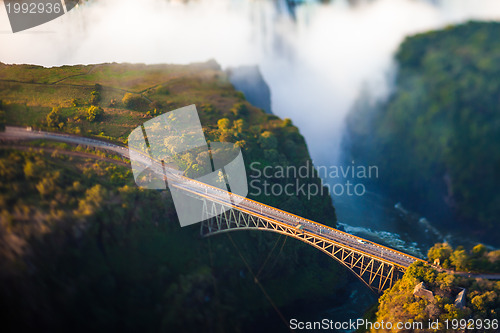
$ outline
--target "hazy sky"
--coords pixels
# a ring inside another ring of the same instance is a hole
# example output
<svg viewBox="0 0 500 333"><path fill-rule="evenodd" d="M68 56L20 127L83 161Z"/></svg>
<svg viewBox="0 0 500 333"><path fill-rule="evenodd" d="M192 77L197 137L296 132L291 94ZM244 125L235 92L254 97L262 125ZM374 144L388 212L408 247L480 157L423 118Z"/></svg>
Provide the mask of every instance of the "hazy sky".
<svg viewBox="0 0 500 333"><path fill-rule="evenodd" d="M273 1L219 0L203 0L185 4L160 0L100 0L78 8L51 22L24 32L11 34L4 6L0 6L0 61L7 63L29 63L51 66L67 64L113 62L186 63L214 58L225 67L243 64L258 64L271 88L273 112L280 116L291 118L305 136L314 159L320 163L335 161L345 116L358 96L361 86L367 86L375 97L383 97L388 93L393 54L405 36L470 19L492 20L500 19L500 0L494 0L384 0L366 1L352 8L343 0L334 1L329 5L315 4L299 7L295 21L283 14Z"/></svg>

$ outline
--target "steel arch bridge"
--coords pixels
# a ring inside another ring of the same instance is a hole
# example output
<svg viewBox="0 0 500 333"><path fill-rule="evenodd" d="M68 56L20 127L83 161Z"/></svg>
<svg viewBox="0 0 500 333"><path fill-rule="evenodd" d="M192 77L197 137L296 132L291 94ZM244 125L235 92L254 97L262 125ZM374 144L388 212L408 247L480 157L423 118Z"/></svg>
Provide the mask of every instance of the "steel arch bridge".
<svg viewBox="0 0 500 333"><path fill-rule="evenodd" d="M332 257L350 270L365 284L376 293L381 293L392 286L406 271L407 267L365 252L333 240L316 233L301 229L296 227L259 214L253 214L234 205L228 210L229 206L210 200L203 200L203 216L204 220L201 225L200 233L202 237L206 237L234 230L262 230L274 232L295 238L314 247Z"/></svg>

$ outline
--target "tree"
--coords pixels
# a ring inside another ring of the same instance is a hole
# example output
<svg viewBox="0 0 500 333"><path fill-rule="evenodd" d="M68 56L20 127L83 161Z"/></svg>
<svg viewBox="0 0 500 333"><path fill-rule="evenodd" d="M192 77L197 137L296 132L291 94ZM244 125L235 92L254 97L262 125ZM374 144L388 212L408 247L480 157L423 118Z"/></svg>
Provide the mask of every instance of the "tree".
<svg viewBox="0 0 500 333"><path fill-rule="evenodd" d="M57 192L58 188L57 183L57 181L60 177L60 171L56 171L51 174L50 173L46 173L40 182L38 182L35 186L42 198L47 197Z"/></svg>
<svg viewBox="0 0 500 333"><path fill-rule="evenodd" d="M498 296L495 291L488 291L481 295L476 296L472 298L471 302L474 307L479 311L487 311L498 297Z"/></svg>
<svg viewBox="0 0 500 333"><path fill-rule="evenodd" d="M89 216L93 214L99 210L105 201L108 194L106 189L99 184L97 184L91 188L86 190L85 197L79 200L78 205L78 209L74 212L78 215L85 216Z"/></svg>
<svg viewBox="0 0 500 333"><path fill-rule="evenodd" d="M239 91L236 91L235 96L239 99L243 101L247 99L246 98L243 92Z"/></svg>
<svg viewBox="0 0 500 333"><path fill-rule="evenodd" d="M33 178L37 175L37 171L38 171L35 165L31 160L27 160L24 166L23 170L26 178Z"/></svg>
<svg viewBox="0 0 500 333"><path fill-rule="evenodd" d="M149 104L149 108L154 110L155 109L159 111L163 110L165 107L164 103L160 101L154 101Z"/></svg>
<svg viewBox="0 0 500 333"><path fill-rule="evenodd" d="M4 131L5 130L6 120L6 115L4 111L0 110L0 131Z"/></svg>
<svg viewBox="0 0 500 333"><path fill-rule="evenodd" d="M238 119L234 121L234 126L236 129L238 133L243 133L246 128L247 130L248 126L245 120L243 119Z"/></svg>
<svg viewBox="0 0 500 333"><path fill-rule="evenodd" d="M219 141L222 142L232 142L233 140L233 136L230 132L224 131L219 137Z"/></svg>
<svg viewBox="0 0 500 333"><path fill-rule="evenodd" d="M101 97L102 87L100 84L96 83L94 87L94 89L91 93L90 104L93 105L99 105L97 104L101 101Z"/></svg>
<svg viewBox="0 0 500 333"><path fill-rule="evenodd" d="M437 276L437 278L435 280L439 285L441 289L451 288L452 287L455 280L455 279L454 275L446 273L439 273Z"/></svg>
<svg viewBox="0 0 500 333"><path fill-rule="evenodd" d="M248 108L246 104L241 102L240 103L236 103L231 109L230 111L234 114L235 117L240 117L248 115Z"/></svg>
<svg viewBox="0 0 500 333"><path fill-rule="evenodd" d="M492 263L496 263L500 262L500 250L496 250L488 253L487 256L488 260Z"/></svg>
<svg viewBox="0 0 500 333"><path fill-rule="evenodd" d="M102 107L91 105L87 111L87 115L86 119L90 122L93 122L102 119L102 118L104 115L104 110L101 108Z"/></svg>
<svg viewBox="0 0 500 333"><path fill-rule="evenodd" d="M236 147L239 147L241 149L245 149L247 145L246 141L244 140L240 140L234 143L235 148Z"/></svg>
<svg viewBox="0 0 500 333"><path fill-rule="evenodd" d="M285 127L289 127L293 125L292 122L293 121L289 118L285 118L283 121L282 126Z"/></svg>
<svg viewBox="0 0 500 333"><path fill-rule="evenodd" d="M219 119L217 123L219 128L219 130L224 131L224 130L228 130L230 128L231 124L230 120L227 118L221 118L223 119Z"/></svg>
<svg viewBox="0 0 500 333"><path fill-rule="evenodd" d="M147 111L146 115L153 117L158 115L161 113L158 111L159 110L155 108L155 109L151 111Z"/></svg>
<svg viewBox="0 0 500 333"><path fill-rule="evenodd" d="M156 88L156 93L163 95L169 95L170 93L169 89L167 89L169 88L163 85L161 85Z"/></svg>
<svg viewBox="0 0 500 333"><path fill-rule="evenodd" d="M284 147L286 156L291 159L293 160L298 156L297 151L297 145L293 140L289 139L287 139L284 143Z"/></svg>
<svg viewBox="0 0 500 333"><path fill-rule="evenodd" d="M473 247L472 252L474 255L481 256L487 251L486 247L482 244L477 244L477 245Z"/></svg>
<svg viewBox="0 0 500 333"><path fill-rule="evenodd" d="M99 91L92 91L91 93L90 104L93 105L98 105L101 99L101 95Z"/></svg>
<svg viewBox="0 0 500 333"><path fill-rule="evenodd" d="M276 137L273 133L269 131L266 131L261 134L259 141L261 148L266 149L276 149L278 145L278 141Z"/></svg>
<svg viewBox="0 0 500 333"><path fill-rule="evenodd" d="M130 93L126 93L123 98L122 101L125 106L130 109L135 110L139 110L147 106L147 104L144 100L141 95Z"/></svg>
<svg viewBox="0 0 500 333"><path fill-rule="evenodd" d="M205 103L201 105L201 110L205 113L209 114L213 114L216 110L215 106L213 104L207 103Z"/></svg>
<svg viewBox="0 0 500 333"><path fill-rule="evenodd" d="M451 246L447 243L436 243L434 246L429 249L428 253L428 257L429 261L433 262L435 259L439 259L439 260L442 265L446 260L448 260L453 250Z"/></svg>
<svg viewBox="0 0 500 333"><path fill-rule="evenodd" d="M3 110L3 103L1 99L0 101L0 131L4 131L5 129L5 112Z"/></svg>
<svg viewBox="0 0 500 333"><path fill-rule="evenodd" d="M457 271L463 271L467 270L468 264L468 256L465 250L463 249L456 249L450 256L450 261L453 266L455 266Z"/></svg>
<svg viewBox="0 0 500 333"><path fill-rule="evenodd" d="M51 112L47 115L46 120L48 126L51 127L59 127L59 123L63 123L63 119L60 114L60 109L55 107L54 107Z"/></svg>

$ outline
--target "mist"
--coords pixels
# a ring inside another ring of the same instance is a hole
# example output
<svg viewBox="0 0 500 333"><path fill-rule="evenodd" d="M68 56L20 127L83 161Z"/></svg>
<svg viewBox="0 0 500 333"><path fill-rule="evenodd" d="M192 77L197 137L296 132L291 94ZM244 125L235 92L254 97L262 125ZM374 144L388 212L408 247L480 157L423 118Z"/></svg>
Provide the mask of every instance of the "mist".
<svg viewBox="0 0 500 333"><path fill-rule="evenodd" d="M344 0L333 1L329 4L310 3L300 6L291 14L283 1L233 1L229 0L182 2L159 0L102 0L90 2L47 24L16 34L11 33L4 6L0 6L0 61L6 63L27 63L52 66L109 62L154 63L188 63L216 59L223 67L258 64L270 88L272 96L272 111L279 116L291 118L305 137L312 157L316 164L332 165L338 162L339 150L345 117L364 88L374 100L384 99L390 92L392 79L396 70L392 56L406 36L470 20L500 20L500 2L495 0L445 0L441 1L393 0L358 1L355 6Z"/></svg>

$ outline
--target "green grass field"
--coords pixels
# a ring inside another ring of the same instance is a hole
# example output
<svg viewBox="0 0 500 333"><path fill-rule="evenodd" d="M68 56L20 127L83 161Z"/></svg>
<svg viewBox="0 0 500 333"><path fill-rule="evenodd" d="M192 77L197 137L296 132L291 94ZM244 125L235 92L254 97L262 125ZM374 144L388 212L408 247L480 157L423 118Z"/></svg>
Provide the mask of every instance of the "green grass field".
<svg viewBox="0 0 500 333"><path fill-rule="evenodd" d="M242 94L234 90L228 79L215 62L211 62L188 65L109 64L68 66L49 68L31 65L12 65L0 64L0 96L6 116L6 125L29 126L56 131L60 131L85 135L101 135L124 143L130 131L151 117L147 112L156 110L159 114L192 104L196 104L203 124L215 124L221 115L228 114L236 103L245 102L249 111L249 122L267 120L267 116L260 110L250 105L242 99ZM104 117L100 122L90 122L85 120L85 113L90 106L91 93L96 90L100 91L100 100L97 104L104 109ZM53 108L59 108L64 124L62 128L47 128L46 117ZM129 92L141 98L144 104L134 109L123 104L122 99ZM208 112L201 112L201 105L208 105L217 110L216 114Z"/></svg>

